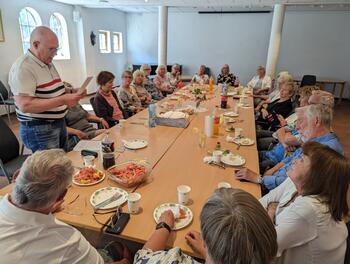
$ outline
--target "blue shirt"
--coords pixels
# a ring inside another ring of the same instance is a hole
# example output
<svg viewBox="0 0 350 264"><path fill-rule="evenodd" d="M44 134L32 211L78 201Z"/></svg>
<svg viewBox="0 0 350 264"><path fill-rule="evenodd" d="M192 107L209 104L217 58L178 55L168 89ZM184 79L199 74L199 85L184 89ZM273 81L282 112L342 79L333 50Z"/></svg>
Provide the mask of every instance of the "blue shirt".
<svg viewBox="0 0 350 264"><path fill-rule="evenodd" d="M282 160L283 161L285 165L278 170L270 176L267 176L263 177L263 183L266 187L267 189L271 190L275 188L283 182L287 177L287 172L291 167L293 163L293 161L301 158L302 153L303 149L302 148L298 148L293 154L289 156ZM335 133L328 133L326 135L311 139L309 141L317 142L328 146L339 153L343 154L344 156L344 150L338 138Z"/></svg>

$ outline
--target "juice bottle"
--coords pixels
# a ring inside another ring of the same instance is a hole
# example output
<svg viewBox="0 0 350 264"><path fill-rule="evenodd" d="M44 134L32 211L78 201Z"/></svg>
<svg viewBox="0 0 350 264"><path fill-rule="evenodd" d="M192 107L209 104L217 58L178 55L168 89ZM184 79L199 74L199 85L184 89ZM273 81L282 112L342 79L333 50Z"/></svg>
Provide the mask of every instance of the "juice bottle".
<svg viewBox="0 0 350 264"><path fill-rule="evenodd" d="M219 135L220 118L219 112L218 110L218 106L215 106L215 108L213 112L214 123L213 128L213 134L217 136Z"/></svg>
<svg viewBox="0 0 350 264"><path fill-rule="evenodd" d="M213 78L211 75L209 82L209 94L213 94L213 90L214 82Z"/></svg>

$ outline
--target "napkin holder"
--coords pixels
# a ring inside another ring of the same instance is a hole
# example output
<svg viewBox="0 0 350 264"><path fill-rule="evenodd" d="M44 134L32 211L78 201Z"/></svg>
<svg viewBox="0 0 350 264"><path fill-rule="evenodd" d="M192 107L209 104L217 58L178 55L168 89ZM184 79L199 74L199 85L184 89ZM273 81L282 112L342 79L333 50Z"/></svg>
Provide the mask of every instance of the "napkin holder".
<svg viewBox="0 0 350 264"><path fill-rule="evenodd" d="M157 116L156 119L156 121L157 125L164 126L176 127L181 128L186 128L189 124L190 123L188 118L175 118L177 119L171 118L166 118Z"/></svg>

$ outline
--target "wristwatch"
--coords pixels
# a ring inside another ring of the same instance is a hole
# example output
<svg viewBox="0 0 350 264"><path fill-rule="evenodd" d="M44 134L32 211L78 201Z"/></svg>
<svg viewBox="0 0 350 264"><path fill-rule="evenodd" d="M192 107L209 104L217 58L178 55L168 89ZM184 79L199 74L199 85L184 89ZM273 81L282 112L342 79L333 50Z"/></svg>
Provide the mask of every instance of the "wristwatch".
<svg viewBox="0 0 350 264"><path fill-rule="evenodd" d="M159 222L156 226L156 230L163 228L166 228L169 232L170 233L171 233L171 229L169 225L164 222Z"/></svg>
<svg viewBox="0 0 350 264"><path fill-rule="evenodd" d="M259 185L263 184L263 178L259 175L258 179L257 179L256 183L261 184Z"/></svg>

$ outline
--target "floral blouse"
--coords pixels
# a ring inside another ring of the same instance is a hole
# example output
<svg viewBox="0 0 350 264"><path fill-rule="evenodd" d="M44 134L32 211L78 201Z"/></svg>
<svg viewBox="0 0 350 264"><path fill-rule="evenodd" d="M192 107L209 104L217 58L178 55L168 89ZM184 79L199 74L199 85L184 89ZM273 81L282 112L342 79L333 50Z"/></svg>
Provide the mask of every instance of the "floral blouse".
<svg viewBox="0 0 350 264"><path fill-rule="evenodd" d="M217 82L218 84L223 83L223 84L226 83L230 85L230 86L234 86L234 82L236 81L236 76L235 76L231 73L230 73L227 75L219 74L217 78Z"/></svg>
<svg viewBox="0 0 350 264"><path fill-rule="evenodd" d="M144 86L145 88L152 97L152 99L156 100L160 100L164 97L163 96L160 91L156 88L153 82L146 76L144 80Z"/></svg>
<svg viewBox="0 0 350 264"><path fill-rule="evenodd" d="M181 249L177 247L166 251L167 250L154 252L152 250L148 249L142 249L138 251L135 255L134 262L132 263L137 264L152 264L157 263L178 264L201 264L189 256L183 253Z"/></svg>
<svg viewBox="0 0 350 264"><path fill-rule="evenodd" d="M202 85L204 84L208 84L209 82L209 76L206 74L201 75L195 74L192 78L191 82L197 83Z"/></svg>
<svg viewBox="0 0 350 264"><path fill-rule="evenodd" d="M129 114L133 114L136 113L136 108L140 108L141 106L141 102L136 93L131 86L130 89L126 90L123 86L121 86L118 91L118 98L123 109L125 109Z"/></svg>
<svg viewBox="0 0 350 264"><path fill-rule="evenodd" d="M152 99L151 95L149 93L145 88L143 85L137 85L133 83L129 86L134 89L136 93L140 100L143 107L147 107Z"/></svg>
<svg viewBox="0 0 350 264"><path fill-rule="evenodd" d="M174 90L175 89L176 89L177 86L180 81L180 77L178 76L174 76L171 72L167 72L167 74L166 75L170 83Z"/></svg>
<svg viewBox="0 0 350 264"><path fill-rule="evenodd" d="M167 75L164 75L164 77L162 77L158 75L156 75L153 81L156 88L164 94L162 95L172 93L174 89L174 87L172 87L168 78Z"/></svg>

